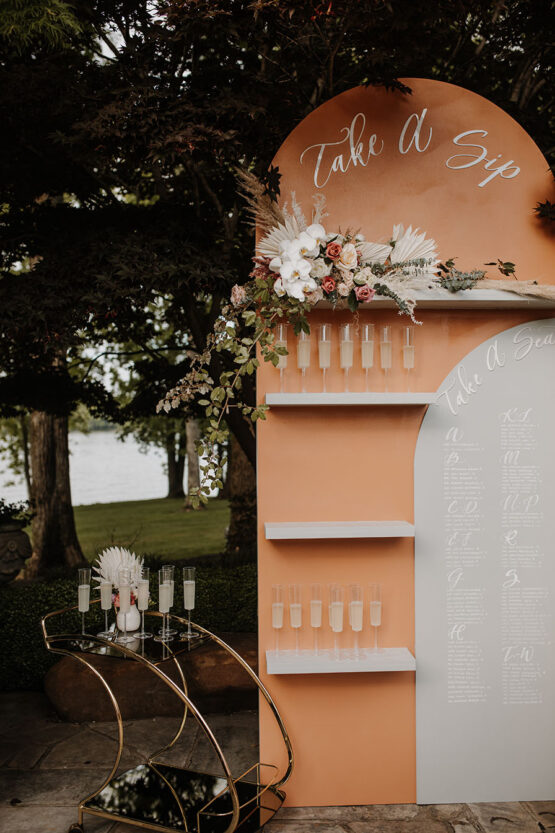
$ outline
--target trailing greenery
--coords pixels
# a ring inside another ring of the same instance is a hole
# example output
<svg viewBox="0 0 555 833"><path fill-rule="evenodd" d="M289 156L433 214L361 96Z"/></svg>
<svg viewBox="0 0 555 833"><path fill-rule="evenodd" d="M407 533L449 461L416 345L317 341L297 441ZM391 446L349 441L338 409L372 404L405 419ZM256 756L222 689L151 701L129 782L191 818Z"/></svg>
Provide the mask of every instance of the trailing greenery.
<svg viewBox="0 0 555 833"><path fill-rule="evenodd" d="M39 621L45 614L77 603L77 588L75 580L65 578L41 583L14 583L0 588L0 690L41 689L45 673L60 657L45 650ZM193 619L204 627L217 632L256 632L257 613L256 566L249 564L231 568L197 567L197 605ZM78 612L70 612L49 625L50 632L81 632L81 617ZM103 627L103 615L98 605L94 605L86 616L86 630L96 634ZM183 609L182 582L176 582L174 612L181 616ZM158 592L156 582L151 580L151 608L157 610Z"/></svg>

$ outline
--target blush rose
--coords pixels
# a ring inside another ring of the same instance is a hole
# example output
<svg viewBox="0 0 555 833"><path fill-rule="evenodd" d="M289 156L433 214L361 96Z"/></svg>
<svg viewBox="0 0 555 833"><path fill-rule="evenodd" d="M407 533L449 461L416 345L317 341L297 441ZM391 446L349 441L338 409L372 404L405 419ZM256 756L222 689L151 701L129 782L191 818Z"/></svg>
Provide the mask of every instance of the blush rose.
<svg viewBox="0 0 555 833"><path fill-rule="evenodd" d="M371 301L375 294L375 290L366 285L364 286L359 286L355 287L355 294L358 301L362 303Z"/></svg>
<svg viewBox="0 0 555 833"><path fill-rule="evenodd" d="M322 283L322 288L325 293L329 294L335 290L336 286L336 281L330 276L326 276Z"/></svg>
<svg viewBox="0 0 555 833"><path fill-rule="evenodd" d="M342 247L340 243L334 242L330 242L327 246L326 251L326 255L329 259L333 260L337 260L340 258L342 251Z"/></svg>

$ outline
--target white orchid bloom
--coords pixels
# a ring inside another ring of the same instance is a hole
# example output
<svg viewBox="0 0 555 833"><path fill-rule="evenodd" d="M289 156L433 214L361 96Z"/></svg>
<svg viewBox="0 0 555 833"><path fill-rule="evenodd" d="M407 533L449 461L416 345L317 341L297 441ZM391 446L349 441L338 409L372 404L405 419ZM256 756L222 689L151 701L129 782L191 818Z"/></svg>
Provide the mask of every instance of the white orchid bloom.
<svg viewBox="0 0 555 833"><path fill-rule="evenodd" d="M278 297L283 297L286 293L281 277L275 281L274 286L274 291Z"/></svg>
<svg viewBox="0 0 555 833"><path fill-rule="evenodd" d="M306 232L301 232L298 238L291 243L290 251L295 251L296 257L303 257L306 255L315 255L319 253L319 247L314 237L313 237Z"/></svg>
<svg viewBox="0 0 555 833"><path fill-rule="evenodd" d="M281 265L280 273L285 285L285 282L308 278L312 266L311 262L303 258L287 260Z"/></svg>
<svg viewBox="0 0 555 833"><path fill-rule="evenodd" d="M313 238L318 246L323 246L326 242L326 233L324 227L318 223L313 223L306 229L306 233Z"/></svg>
<svg viewBox="0 0 555 833"><path fill-rule="evenodd" d="M274 272L279 272L281 268L282 264L282 259L279 257L276 257L272 258L269 264L269 269Z"/></svg>
<svg viewBox="0 0 555 833"><path fill-rule="evenodd" d="M312 278L308 277L309 278L295 278L283 281L284 288L288 296L295 298L301 302L306 300L306 295L311 292L317 289L317 283Z"/></svg>

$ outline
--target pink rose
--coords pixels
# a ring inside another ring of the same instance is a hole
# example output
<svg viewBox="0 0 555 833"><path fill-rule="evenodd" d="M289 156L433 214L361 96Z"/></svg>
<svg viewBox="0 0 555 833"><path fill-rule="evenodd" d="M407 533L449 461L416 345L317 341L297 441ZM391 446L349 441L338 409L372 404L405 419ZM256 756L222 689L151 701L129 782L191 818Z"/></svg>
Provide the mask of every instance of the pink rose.
<svg viewBox="0 0 555 833"><path fill-rule="evenodd" d="M237 307L243 304L246 300L246 292L243 287L238 285L233 285L231 292L231 301L233 306Z"/></svg>
<svg viewBox="0 0 555 833"><path fill-rule="evenodd" d="M371 301L375 294L375 290L371 288L367 285L355 287L355 294L358 301L362 303Z"/></svg>
<svg viewBox="0 0 555 833"><path fill-rule="evenodd" d="M335 290L336 286L336 282L334 278L330 276L326 276L322 282L322 288L325 293L329 294Z"/></svg>
<svg viewBox="0 0 555 833"><path fill-rule="evenodd" d="M326 252L326 257L332 260L337 260L340 258L342 251L342 247L340 243L335 242L331 242L327 245Z"/></svg>

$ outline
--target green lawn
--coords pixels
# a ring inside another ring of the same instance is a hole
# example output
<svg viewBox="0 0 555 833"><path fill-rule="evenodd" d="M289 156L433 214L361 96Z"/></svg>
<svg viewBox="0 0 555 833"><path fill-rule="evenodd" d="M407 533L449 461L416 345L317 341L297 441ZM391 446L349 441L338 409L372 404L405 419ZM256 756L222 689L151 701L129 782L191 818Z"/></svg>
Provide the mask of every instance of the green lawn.
<svg viewBox="0 0 555 833"><path fill-rule="evenodd" d="M160 499L79 506L74 508L78 535L85 556L92 562L99 551L109 546L117 545L129 548L137 554L153 556L168 560L190 558L222 552L225 546L225 531L229 521L229 507L227 501L212 499L204 510L183 511L183 499Z"/></svg>

